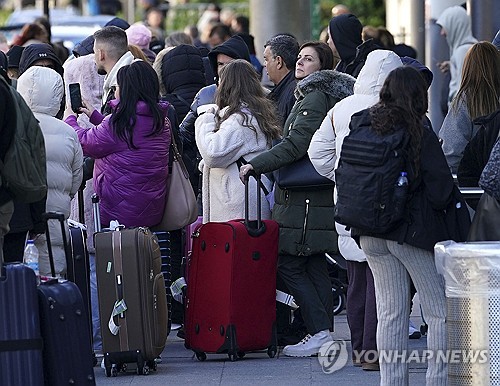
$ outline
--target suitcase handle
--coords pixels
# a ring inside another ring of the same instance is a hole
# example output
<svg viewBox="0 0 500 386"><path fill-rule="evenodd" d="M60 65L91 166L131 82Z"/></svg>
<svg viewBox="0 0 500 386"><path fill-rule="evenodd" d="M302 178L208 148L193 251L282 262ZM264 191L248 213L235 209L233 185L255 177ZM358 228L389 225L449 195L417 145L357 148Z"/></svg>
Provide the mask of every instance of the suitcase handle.
<svg viewBox="0 0 500 386"><path fill-rule="evenodd" d="M246 228L249 235L253 237L257 237L265 233L266 229L265 223L262 220L261 211L262 213L261 204L261 176L257 174L252 169L244 175L245 195L245 214L244 223ZM257 221L249 221L249 181L250 175L254 177L257 183Z"/></svg>
<svg viewBox="0 0 500 386"><path fill-rule="evenodd" d="M52 277L55 277L55 266L53 252L52 248L49 228L48 221L52 219L60 221L63 244L63 247L67 263L69 262L70 256L69 246L68 243L65 226L65 217L63 213L57 212L46 212L41 215L43 219L46 223L46 240L48 251L50 268Z"/></svg>
<svg viewBox="0 0 500 386"><path fill-rule="evenodd" d="M94 228L95 233L100 232L101 230L100 214L99 209L99 196L95 193L91 195L91 199L93 207L93 217L94 221L95 229Z"/></svg>

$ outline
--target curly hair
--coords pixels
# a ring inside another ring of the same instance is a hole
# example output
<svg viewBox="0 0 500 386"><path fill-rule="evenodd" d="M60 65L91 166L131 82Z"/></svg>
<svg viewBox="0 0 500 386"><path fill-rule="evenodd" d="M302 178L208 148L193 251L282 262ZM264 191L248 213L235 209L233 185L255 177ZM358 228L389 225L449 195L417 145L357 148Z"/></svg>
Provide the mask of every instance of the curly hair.
<svg viewBox="0 0 500 386"><path fill-rule="evenodd" d="M409 156L416 178L419 174L421 142L423 133L423 121L428 108L428 99L426 85L424 78L416 69L408 66L404 66L395 69L389 73L380 92L380 98L379 102L370 108L370 114L372 118L372 127L377 133L382 134L388 133L398 129L403 129L407 131L410 137L409 146Z"/></svg>
<svg viewBox="0 0 500 386"><path fill-rule="evenodd" d="M219 83L216 94L216 103L220 109L229 107L222 117L217 122L216 129L220 129L220 124L226 120L231 114L239 114L243 119L243 126L247 127L256 132L256 128L250 122L251 117L243 111L248 109L251 114L257 121L259 127L265 135L269 146L272 141L280 136L282 130L276 112L276 106L266 96L257 73L251 64L245 60L241 59L237 59L232 61L225 65L221 71Z"/></svg>

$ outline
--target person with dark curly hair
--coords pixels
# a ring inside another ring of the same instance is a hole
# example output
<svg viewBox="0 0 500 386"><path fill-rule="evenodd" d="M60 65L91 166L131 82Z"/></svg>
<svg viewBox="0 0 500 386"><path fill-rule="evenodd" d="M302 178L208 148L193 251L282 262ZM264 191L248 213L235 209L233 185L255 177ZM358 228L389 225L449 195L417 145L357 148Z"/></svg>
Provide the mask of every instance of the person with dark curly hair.
<svg viewBox="0 0 500 386"><path fill-rule="evenodd" d="M360 237L360 243L374 277L378 324L377 335L381 377L380 385L408 385L408 363L403 359L390 361L380 352L405 354L408 348L409 311L410 307L409 287L411 278L418 292L429 329L427 342L429 351L446 350L446 305L443 279L436 270L433 250L436 242L448 239L448 229L439 211L443 212L452 200L454 187L453 179L437 137L425 118L428 107L428 99L426 85L419 71L409 66L395 68L388 76L380 92L380 101L373 106L355 114L351 120L351 131L360 126L370 126L375 133L382 135L403 129L408 139L407 158L407 170L409 187L406 205L407 216L404 221L385 233L372 233L352 228L352 235ZM428 361L427 385L447 385L447 364L430 357Z"/></svg>

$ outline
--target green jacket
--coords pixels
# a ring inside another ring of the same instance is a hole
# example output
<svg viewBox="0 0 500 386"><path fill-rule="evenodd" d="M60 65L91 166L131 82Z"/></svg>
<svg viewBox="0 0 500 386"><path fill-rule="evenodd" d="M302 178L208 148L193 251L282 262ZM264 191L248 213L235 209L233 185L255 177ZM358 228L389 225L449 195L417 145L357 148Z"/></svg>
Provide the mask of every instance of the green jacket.
<svg viewBox="0 0 500 386"><path fill-rule="evenodd" d="M322 70L314 73L298 82L295 92L297 100L285 124L283 140L271 149L254 158L250 162L256 172L260 174L270 172L292 163L305 156L314 133L320 126L327 113L338 101L352 94L355 79L349 75L331 70ZM288 189L281 189L275 184L275 205L273 209L273 218L280 225L279 248L279 253L297 256L308 256L321 253L337 251L337 238L333 216L334 207L333 196L333 187L296 190Z"/></svg>

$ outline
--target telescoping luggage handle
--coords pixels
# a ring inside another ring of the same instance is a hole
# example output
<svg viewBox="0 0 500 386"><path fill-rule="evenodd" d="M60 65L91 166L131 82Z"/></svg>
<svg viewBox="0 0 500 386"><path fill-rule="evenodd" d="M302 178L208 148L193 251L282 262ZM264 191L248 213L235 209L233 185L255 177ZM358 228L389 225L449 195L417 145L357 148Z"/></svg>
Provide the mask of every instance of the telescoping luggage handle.
<svg viewBox="0 0 500 386"><path fill-rule="evenodd" d="M262 220L261 211L262 213L261 204L261 176L256 174L255 171L251 170L244 176L245 194L245 214L244 223L246 228L249 235L253 237L257 237L265 233L266 229L265 224ZM249 221L249 179L251 175L256 179L257 195L257 221Z"/></svg>
<svg viewBox="0 0 500 386"><path fill-rule="evenodd" d="M93 210L93 216L95 227L95 232L100 232L101 230L101 225L99 209L99 197L95 192L91 197L92 204Z"/></svg>
<svg viewBox="0 0 500 386"><path fill-rule="evenodd" d="M50 268L52 277L55 277L55 268L53 252L52 248L49 228L48 221L52 219L57 220L60 222L64 250L66 258L66 261L68 261L70 254L69 246L66 233L65 224L65 217L63 213L57 212L47 212L43 213L42 217L46 223L46 240L48 251Z"/></svg>

